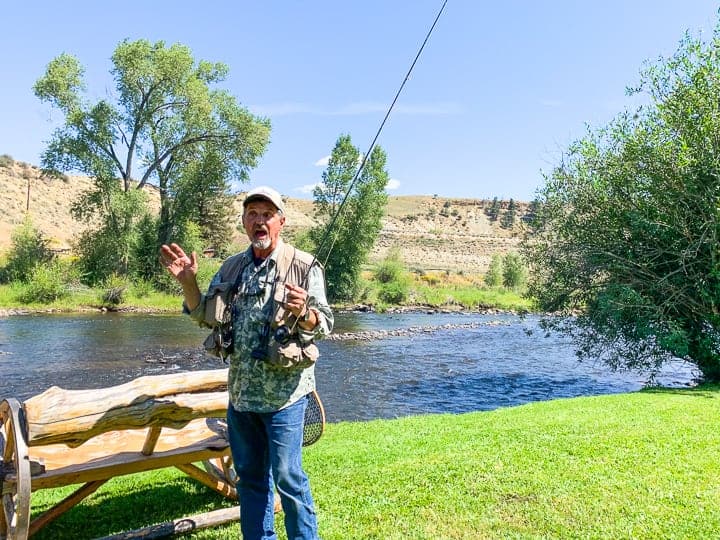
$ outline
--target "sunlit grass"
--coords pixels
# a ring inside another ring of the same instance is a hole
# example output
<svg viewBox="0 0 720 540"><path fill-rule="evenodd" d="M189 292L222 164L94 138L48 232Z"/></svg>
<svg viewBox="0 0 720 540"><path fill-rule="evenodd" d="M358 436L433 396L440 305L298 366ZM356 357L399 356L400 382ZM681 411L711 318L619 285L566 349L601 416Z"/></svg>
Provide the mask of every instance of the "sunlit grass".
<svg viewBox="0 0 720 540"><path fill-rule="evenodd" d="M480 276L446 272L410 274L407 300L398 305L405 306L420 306L441 309L495 309L517 311L532 311L534 307L532 301L524 296L522 290L514 290L501 287L488 287L484 285ZM117 305L110 305L102 300L109 286L92 288L79 285L68 286L68 296L48 303L35 302L25 303L19 300L26 285L19 283L0 285L0 308L37 311L47 310L68 312L101 309L151 311L178 311L183 298L179 295L158 292L145 283L119 282L126 286L122 302ZM371 279L372 273L366 270L363 274L365 291L365 301L382 310L391 307L377 300L379 284ZM205 288L219 265L219 261L212 260L208 261L203 260L199 277L201 289Z"/></svg>
<svg viewBox="0 0 720 540"><path fill-rule="evenodd" d="M102 298L107 288L92 288L80 286L73 286L68 288L69 296L47 303L32 302L28 303L21 302L18 298L26 285L16 282L11 284L0 285L0 308L20 310L74 312L89 310L100 310L104 305ZM113 309L131 309L158 311L179 311L182 300L182 296L153 291L137 295L131 285L125 295L125 301L116 306L104 306Z"/></svg>
<svg viewBox="0 0 720 540"><path fill-rule="evenodd" d="M398 419L330 424L321 441L305 450L305 462L317 504L322 537L327 540L363 539L594 538L715 538L720 528L720 432L716 429L720 410L720 385L697 389L667 390L658 389L626 394L556 400L477 413L416 416ZM115 479L36 537L41 539L92 538L231 504L178 473L169 470ZM221 539L239 538L237 523L191 534L188 538ZM34 493L33 506L36 513L68 493L66 489ZM279 538L286 538L278 515Z"/></svg>

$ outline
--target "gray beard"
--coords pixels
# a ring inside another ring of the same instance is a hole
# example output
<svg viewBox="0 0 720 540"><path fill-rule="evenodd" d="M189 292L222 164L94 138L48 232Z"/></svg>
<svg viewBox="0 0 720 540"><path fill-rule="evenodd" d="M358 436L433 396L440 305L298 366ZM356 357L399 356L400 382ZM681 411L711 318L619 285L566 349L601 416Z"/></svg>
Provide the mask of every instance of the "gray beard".
<svg viewBox="0 0 720 540"><path fill-rule="evenodd" d="M265 250L269 248L271 244L271 242L270 238L265 238L267 239L257 240L253 241L252 244L253 247L260 250Z"/></svg>

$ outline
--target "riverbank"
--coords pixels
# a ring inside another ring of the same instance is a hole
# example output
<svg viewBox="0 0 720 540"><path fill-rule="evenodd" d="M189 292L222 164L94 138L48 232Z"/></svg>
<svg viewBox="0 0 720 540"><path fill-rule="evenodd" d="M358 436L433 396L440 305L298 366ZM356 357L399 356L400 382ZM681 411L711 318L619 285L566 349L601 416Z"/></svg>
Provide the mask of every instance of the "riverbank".
<svg viewBox="0 0 720 540"><path fill-rule="evenodd" d="M720 528L720 459L720 433L715 427L720 411L720 386L707 386L695 389L671 390L655 389L625 394L555 400L477 413L415 416L398 419L329 424L319 443L304 449L304 466L309 475L318 511L321 535L328 540L381 539L574 538L715 538ZM116 478L37 535L37 540L93 538L231 505L226 500L171 469ZM51 490L33 494L33 517L67 495L67 490ZM238 539L239 528L236 523L193 533L193 539Z"/></svg>
<svg viewBox="0 0 720 540"><path fill-rule="evenodd" d="M393 336L407 336L456 329L470 329L479 327L481 323L426 325L419 327L411 327L397 330L333 333L325 338L330 341L341 340L361 340L366 341ZM76 310L54 309L0 309L0 318L28 316L36 315L98 313L162 314L180 314L181 310L163 310L147 308L138 309L130 308L111 310L100 308L86 308ZM405 306L401 308L387 310L383 313L391 314L408 314L421 313L429 315L441 315L457 313L472 315L507 315L530 314L527 312L519 312L512 310L489 309L477 310L471 310L457 309L453 310L441 309L430 309L426 306ZM371 310L357 310L352 307L344 306L342 307L333 307L334 313L375 313Z"/></svg>
<svg viewBox="0 0 720 540"><path fill-rule="evenodd" d="M6 297L4 303L2 291L4 286L0 285L0 318L37 314L70 313L169 313L181 312L182 297L156 293L150 298L145 299L142 303L135 304L128 302L118 305L88 304L85 297L76 302L71 298L46 305L42 304L20 305ZM413 313L472 313L488 315L499 314L524 314L531 313L530 302L519 297L520 301L500 302L498 306L467 306L454 302L446 305L418 304L388 305L377 306L370 304L336 304L331 306L335 313L388 313L392 314Z"/></svg>

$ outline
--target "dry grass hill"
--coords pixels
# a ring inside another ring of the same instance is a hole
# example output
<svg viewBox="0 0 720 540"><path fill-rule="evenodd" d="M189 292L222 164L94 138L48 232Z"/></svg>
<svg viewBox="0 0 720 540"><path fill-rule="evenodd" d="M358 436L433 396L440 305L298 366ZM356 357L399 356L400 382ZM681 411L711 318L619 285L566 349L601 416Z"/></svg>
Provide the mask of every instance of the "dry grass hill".
<svg viewBox="0 0 720 540"><path fill-rule="evenodd" d="M490 204L488 200L443 198L439 196L391 196L380 237L371 256L372 261L380 260L391 248L398 247L407 267L427 270L444 270L480 273L485 271L494 253L503 253L517 249L520 238L520 218L512 231L502 228L498 221L490 221L485 212ZM83 229L83 224L74 221L70 214L70 205L80 194L91 186L90 178L72 175L64 179L50 179L42 176L38 168L26 163L13 161L4 156L0 163L0 204L3 210L0 220L0 252L10 247L12 232L28 213L34 223L51 242L51 247L58 249L70 249L74 235ZM312 201L287 197L287 229L290 233L312 225ZM518 203L518 218L527 211L527 203ZM151 198L158 207L157 193L151 188ZM237 242L244 243L244 235L238 232ZM235 202L239 211L242 198L240 194Z"/></svg>

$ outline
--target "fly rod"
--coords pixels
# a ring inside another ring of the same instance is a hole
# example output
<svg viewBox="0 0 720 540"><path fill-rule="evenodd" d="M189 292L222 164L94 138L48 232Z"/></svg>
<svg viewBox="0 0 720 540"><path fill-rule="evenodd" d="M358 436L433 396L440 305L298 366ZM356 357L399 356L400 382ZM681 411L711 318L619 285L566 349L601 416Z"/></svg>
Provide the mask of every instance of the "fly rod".
<svg viewBox="0 0 720 540"><path fill-rule="evenodd" d="M444 0L443 4L439 10L418 51L394 97L374 137L362 159L344 196L336 211L328 224L319 244L318 245L308 270L317 262L317 254L321 252L329 238L329 234L338 218L342 212L354 186L358 179L395 105L417 62L425 47L438 21L444 10L448 0ZM329 257L333 246L330 247L326 258L326 262ZM307 281L307 274L303 281Z"/></svg>
<svg viewBox="0 0 720 540"><path fill-rule="evenodd" d="M328 224L316 249L303 281L304 289L308 286L307 282L310 270L317 262L317 254L321 252L329 238L329 234L343 210L352 190L360 175L399 97L440 18L444 10L448 0L444 0L434 20L417 52L384 117L373 139L365 153L341 202ZM280 326L275 337L279 342L287 342L298 321L296 319L290 329L284 326ZM326 263L329 258L334 242L327 252ZM307 309L308 297L305 301L305 309Z"/></svg>

